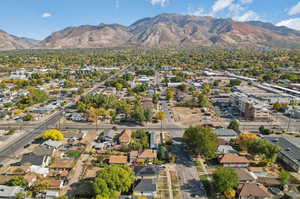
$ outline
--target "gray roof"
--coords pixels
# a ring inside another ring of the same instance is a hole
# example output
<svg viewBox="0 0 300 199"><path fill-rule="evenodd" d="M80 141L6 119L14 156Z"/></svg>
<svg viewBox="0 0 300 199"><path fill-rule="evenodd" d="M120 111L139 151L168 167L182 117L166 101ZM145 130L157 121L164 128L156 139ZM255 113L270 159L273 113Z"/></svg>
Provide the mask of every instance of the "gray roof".
<svg viewBox="0 0 300 199"><path fill-rule="evenodd" d="M287 157L296 164L300 166L300 140L299 138L283 137L284 136L278 137L273 136L275 137L269 136L271 137L265 137L263 138L269 141L269 142L278 146L282 149L281 153L285 156Z"/></svg>
<svg viewBox="0 0 300 199"><path fill-rule="evenodd" d="M62 142L58 141L50 140L51 139L47 140L41 145L46 145L51 147L58 148L62 145Z"/></svg>
<svg viewBox="0 0 300 199"><path fill-rule="evenodd" d="M38 147L34 148L33 152L35 155L42 156L46 155L51 156L52 156L53 152L54 152L54 148L53 147L41 146L36 146Z"/></svg>
<svg viewBox="0 0 300 199"><path fill-rule="evenodd" d="M219 129L215 129L215 133L218 134L216 135L221 137L228 136L235 136L239 135L233 130L231 129L221 128L217 128Z"/></svg>
<svg viewBox="0 0 300 199"><path fill-rule="evenodd" d="M151 179L142 179L140 180L139 180L137 184L134 188L134 192L156 192L156 185L155 180Z"/></svg>
<svg viewBox="0 0 300 199"><path fill-rule="evenodd" d="M109 130L107 130L103 132L103 137L107 137L112 139L113 138L114 138L117 133L117 132L111 129Z"/></svg>
<svg viewBox="0 0 300 199"><path fill-rule="evenodd" d="M33 165L39 166L43 165L44 162L47 157L48 156L41 155L37 155L33 153L29 153L24 155L23 156L21 160L21 164L23 165L29 163L31 163Z"/></svg>
<svg viewBox="0 0 300 199"><path fill-rule="evenodd" d="M24 189L18 186L12 186L0 185L0 198L11 198L15 197L16 194L22 191L24 191Z"/></svg>
<svg viewBox="0 0 300 199"><path fill-rule="evenodd" d="M228 145L219 145L217 151L222 154L230 153L234 153L237 154L238 153L235 149L234 150L232 146Z"/></svg>
<svg viewBox="0 0 300 199"><path fill-rule="evenodd" d="M159 170L157 166L150 165L148 166L136 166L134 169L135 175L138 176L158 176L159 174Z"/></svg>

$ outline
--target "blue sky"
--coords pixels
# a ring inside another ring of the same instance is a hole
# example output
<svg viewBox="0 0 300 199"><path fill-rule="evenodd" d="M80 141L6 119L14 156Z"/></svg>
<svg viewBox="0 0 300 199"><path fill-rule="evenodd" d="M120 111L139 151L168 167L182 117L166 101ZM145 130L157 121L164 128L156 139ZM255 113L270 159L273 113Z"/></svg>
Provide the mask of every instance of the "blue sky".
<svg viewBox="0 0 300 199"><path fill-rule="evenodd" d="M208 15L221 18L232 18L238 21L259 20L269 22L280 25L285 25L292 28L300 30L300 0L1 0L0 9L0 28L12 34L19 36L24 36L41 40L53 32L69 26L75 26L87 24L94 25L102 23L118 23L124 25L129 25L141 18L155 16L162 13L171 13L201 15Z"/></svg>

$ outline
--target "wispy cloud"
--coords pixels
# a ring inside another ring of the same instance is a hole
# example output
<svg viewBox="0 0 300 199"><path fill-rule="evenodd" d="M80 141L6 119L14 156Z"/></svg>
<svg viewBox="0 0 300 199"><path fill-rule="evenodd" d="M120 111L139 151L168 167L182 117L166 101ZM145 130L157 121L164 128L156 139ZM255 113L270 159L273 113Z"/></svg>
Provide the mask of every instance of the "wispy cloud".
<svg viewBox="0 0 300 199"><path fill-rule="evenodd" d="M168 2L168 0L149 0L150 3L155 6L156 5L165 6Z"/></svg>
<svg viewBox="0 0 300 199"><path fill-rule="evenodd" d="M52 14L48 12L46 12L42 14L42 18L48 18L52 16Z"/></svg>
<svg viewBox="0 0 300 199"><path fill-rule="evenodd" d="M198 16L208 16L209 14L205 12L206 11L202 8L197 8L195 9L190 6L188 6L188 10L187 14L189 15Z"/></svg>
<svg viewBox="0 0 300 199"><path fill-rule="evenodd" d="M300 14L300 0L298 3L288 10L288 14L291 15L295 15Z"/></svg>
<svg viewBox="0 0 300 199"><path fill-rule="evenodd" d="M219 0L215 1L215 2L212 7L212 13L214 13L214 14L223 10L227 8L231 5L233 4L234 0Z"/></svg>
<svg viewBox="0 0 300 199"><path fill-rule="evenodd" d="M276 24L278 26L285 26L293 29L300 30L300 18L291 18L293 19L284 20Z"/></svg>
<svg viewBox="0 0 300 199"><path fill-rule="evenodd" d="M261 20L261 17L255 12L251 10L250 10L246 12L240 16L236 16L232 18L237 21L243 21L241 22L248 21L257 20Z"/></svg>

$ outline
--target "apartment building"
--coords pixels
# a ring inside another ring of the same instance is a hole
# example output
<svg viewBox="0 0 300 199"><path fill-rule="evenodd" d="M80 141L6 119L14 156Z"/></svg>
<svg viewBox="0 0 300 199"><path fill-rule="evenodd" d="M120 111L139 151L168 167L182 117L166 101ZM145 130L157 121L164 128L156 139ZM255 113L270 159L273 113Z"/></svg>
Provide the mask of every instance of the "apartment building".
<svg viewBox="0 0 300 199"><path fill-rule="evenodd" d="M268 104L264 102L248 96L245 94L236 92L232 94L231 98L231 102L233 106L237 107L237 108L240 112L241 116L248 120L257 121L266 121L270 120L270 110L268 110Z"/></svg>

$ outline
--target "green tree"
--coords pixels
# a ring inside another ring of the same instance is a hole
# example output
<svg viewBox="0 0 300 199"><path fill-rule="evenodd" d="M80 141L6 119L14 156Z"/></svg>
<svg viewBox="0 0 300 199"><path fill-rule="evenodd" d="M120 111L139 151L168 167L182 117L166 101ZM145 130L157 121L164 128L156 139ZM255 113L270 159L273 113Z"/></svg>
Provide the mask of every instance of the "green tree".
<svg viewBox="0 0 300 199"><path fill-rule="evenodd" d="M231 87L238 86L242 83L242 81L238 79L231 79L229 84Z"/></svg>
<svg viewBox="0 0 300 199"><path fill-rule="evenodd" d="M204 83L203 86L202 94L207 96L211 95L211 89L208 83Z"/></svg>
<svg viewBox="0 0 300 199"><path fill-rule="evenodd" d="M166 96L167 100L172 100L174 98L175 94L174 90L172 89L167 89L167 91Z"/></svg>
<svg viewBox="0 0 300 199"><path fill-rule="evenodd" d="M120 83L118 81L115 85L115 87L117 90L121 90L123 87L124 86Z"/></svg>
<svg viewBox="0 0 300 199"><path fill-rule="evenodd" d="M130 188L134 182L134 173L132 169L128 166L111 165L106 167L98 173L93 183L93 186L94 192L97 198L106 198L104 199L114 198L119 195L120 195L120 193L129 191Z"/></svg>
<svg viewBox="0 0 300 199"><path fill-rule="evenodd" d="M198 106L202 108L206 108L211 107L211 103L206 95L205 95L201 93L198 97Z"/></svg>
<svg viewBox="0 0 300 199"><path fill-rule="evenodd" d="M159 100L159 98L158 94L155 93L152 97L152 102L153 104L157 104Z"/></svg>
<svg viewBox="0 0 300 199"><path fill-rule="evenodd" d="M277 145L274 145L265 140L260 139L256 139L251 141L250 141L248 145L248 152L253 155L259 155L265 162L270 163L275 162L278 154L281 150Z"/></svg>
<svg viewBox="0 0 300 199"><path fill-rule="evenodd" d="M144 113L145 121L147 122L151 122L153 114L152 109L150 108L146 108L145 110L144 108Z"/></svg>
<svg viewBox="0 0 300 199"><path fill-rule="evenodd" d="M28 186L28 183L24 177L22 176L17 176L13 178L6 184L9 186L19 186L25 188L29 187Z"/></svg>
<svg viewBox="0 0 300 199"><path fill-rule="evenodd" d="M288 185L290 177L290 173L284 170L279 173L279 177L280 181L283 186L286 185Z"/></svg>
<svg viewBox="0 0 300 199"><path fill-rule="evenodd" d="M229 129L231 129L237 132L240 130L240 125L238 121L237 120L233 120L229 123L228 128Z"/></svg>
<svg viewBox="0 0 300 199"><path fill-rule="evenodd" d="M145 117L144 113L144 109L141 105L137 104L136 106L135 104L134 110L131 117L132 117L132 119L136 122L140 123L144 122L146 118Z"/></svg>
<svg viewBox="0 0 300 199"><path fill-rule="evenodd" d="M213 174L213 181L214 185L217 190L218 191L223 193L224 192L228 190L236 188L238 184L239 179L238 176L234 170L235 169L229 168L220 167L216 169L216 170Z"/></svg>
<svg viewBox="0 0 300 199"><path fill-rule="evenodd" d="M26 195L24 192L18 192L15 197L17 198L15 199L24 199Z"/></svg>
<svg viewBox="0 0 300 199"><path fill-rule="evenodd" d="M210 158L215 157L217 149L217 143L218 139L216 135L211 128L203 126L201 127L190 127L184 132L183 139L184 137L186 143L189 148L193 153L198 155L202 155L206 158Z"/></svg>

